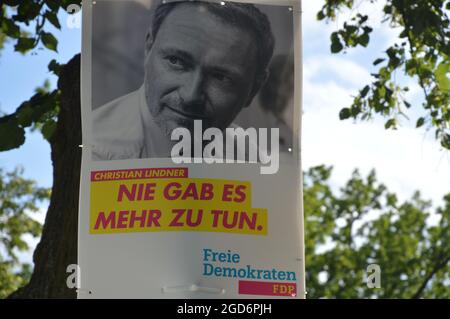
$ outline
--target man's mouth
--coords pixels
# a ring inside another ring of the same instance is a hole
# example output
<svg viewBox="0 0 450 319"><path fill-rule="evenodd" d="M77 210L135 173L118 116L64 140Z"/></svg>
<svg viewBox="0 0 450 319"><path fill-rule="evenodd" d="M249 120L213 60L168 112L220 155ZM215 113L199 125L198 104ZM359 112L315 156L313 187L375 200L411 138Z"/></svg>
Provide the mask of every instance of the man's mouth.
<svg viewBox="0 0 450 319"><path fill-rule="evenodd" d="M163 107L166 108L170 109L173 112L184 117L195 120L196 119L207 120L210 118L202 114L187 112L177 108L171 107L170 105L164 104Z"/></svg>

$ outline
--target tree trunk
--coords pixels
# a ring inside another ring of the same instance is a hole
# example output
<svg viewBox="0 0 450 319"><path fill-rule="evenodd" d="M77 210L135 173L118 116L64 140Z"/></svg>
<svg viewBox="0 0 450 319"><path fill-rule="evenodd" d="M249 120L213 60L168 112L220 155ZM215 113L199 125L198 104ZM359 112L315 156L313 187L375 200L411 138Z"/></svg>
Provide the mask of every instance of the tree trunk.
<svg viewBox="0 0 450 319"><path fill-rule="evenodd" d="M77 236L79 191L81 160L81 124L80 89L80 54L73 57L63 68L58 83L61 94L60 110L57 127L51 140L51 155L53 166L53 185L51 198L43 229L41 240L33 254L34 270L29 284L13 293L9 298L76 298L76 291L67 287L66 282L67 276L66 269L68 265L77 263Z"/></svg>

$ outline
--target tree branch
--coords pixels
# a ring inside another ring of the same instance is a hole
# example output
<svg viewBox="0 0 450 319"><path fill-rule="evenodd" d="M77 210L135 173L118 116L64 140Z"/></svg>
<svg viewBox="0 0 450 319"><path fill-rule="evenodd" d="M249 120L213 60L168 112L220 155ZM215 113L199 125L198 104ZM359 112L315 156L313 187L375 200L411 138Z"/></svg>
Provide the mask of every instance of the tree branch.
<svg viewBox="0 0 450 319"><path fill-rule="evenodd" d="M441 263L437 263L433 269L428 275L420 286L418 290L413 294L412 299L416 299L420 298L420 297L424 291L429 281L433 278L436 273L447 265L450 261L450 256L448 256L444 258L444 259Z"/></svg>

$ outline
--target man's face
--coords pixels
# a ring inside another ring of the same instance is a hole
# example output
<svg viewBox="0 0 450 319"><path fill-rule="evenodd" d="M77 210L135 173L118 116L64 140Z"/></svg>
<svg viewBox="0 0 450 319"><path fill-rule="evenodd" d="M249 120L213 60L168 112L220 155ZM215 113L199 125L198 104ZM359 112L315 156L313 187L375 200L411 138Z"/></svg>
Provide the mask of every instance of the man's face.
<svg viewBox="0 0 450 319"><path fill-rule="evenodd" d="M248 106L254 95L257 50L255 42L250 33L227 24L198 4L180 4L172 10L162 23L155 39L146 55L145 66L145 85L147 104L155 120L164 132L169 135L176 127L186 127L192 131L194 120L203 120L203 128L214 127L221 129L228 127L243 107Z"/></svg>

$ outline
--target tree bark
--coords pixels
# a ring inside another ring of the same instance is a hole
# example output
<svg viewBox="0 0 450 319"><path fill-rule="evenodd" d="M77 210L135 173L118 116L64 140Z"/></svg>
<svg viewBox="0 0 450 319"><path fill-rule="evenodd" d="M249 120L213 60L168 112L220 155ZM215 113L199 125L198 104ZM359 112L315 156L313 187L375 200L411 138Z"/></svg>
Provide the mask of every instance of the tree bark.
<svg viewBox="0 0 450 319"><path fill-rule="evenodd" d="M21 288L12 294L9 298L76 298L76 291L67 287L66 282L67 276L66 269L68 265L77 263L77 243L78 209L81 159L81 125L80 80L80 55L78 54L69 61L63 68L59 77L58 86L61 92L60 111L58 116L57 127L51 139L51 157L53 165L53 184L50 202L43 229L41 240L33 254L34 270L29 284Z"/></svg>

